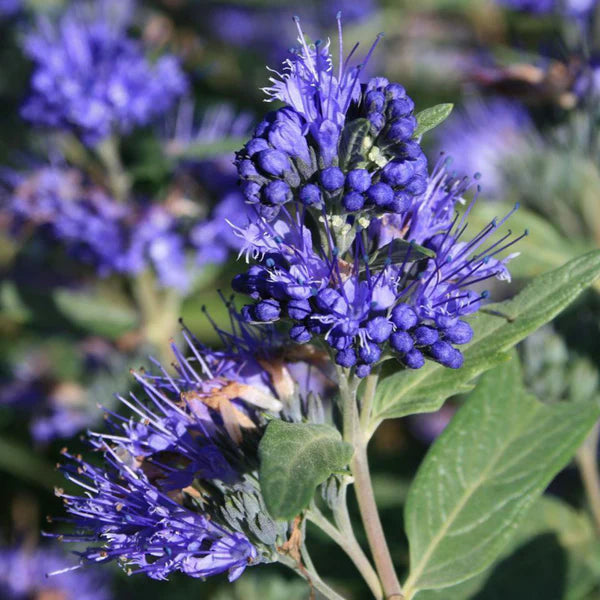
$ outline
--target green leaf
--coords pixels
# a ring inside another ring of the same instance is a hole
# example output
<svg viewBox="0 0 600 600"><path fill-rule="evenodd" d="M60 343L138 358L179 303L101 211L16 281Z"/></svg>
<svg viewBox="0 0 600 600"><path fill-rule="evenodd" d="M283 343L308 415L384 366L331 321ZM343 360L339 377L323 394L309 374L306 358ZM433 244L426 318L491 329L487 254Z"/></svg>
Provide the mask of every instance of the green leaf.
<svg viewBox="0 0 600 600"><path fill-rule="evenodd" d="M590 245L585 243L581 238L566 238L547 220L522 206L511 217L510 221L511 229L518 231L528 229L528 235L519 242L518 248L521 254L518 259L512 262L510 266L511 273L514 277L531 278L549 270L559 267L567 261L593 249ZM480 202L476 211L469 214L469 223L475 232L484 228L495 217L499 214L507 214L514 206L509 203L490 203Z"/></svg>
<svg viewBox="0 0 600 600"><path fill-rule="evenodd" d="M521 381L521 370L515 353L509 362L484 375L477 387L427 454L409 491L405 512L410 549L410 574L405 587L405 597L410 600L418 590L448 587L470 578L490 566L513 535L534 502L539 498L550 481L567 463L600 415L600 405L596 402L543 404L526 392Z"/></svg>
<svg viewBox="0 0 600 600"><path fill-rule="evenodd" d="M198 142L179 148L175 146L167 149L169 155L178 159L206 159L232 153L241 148L247 142L246 138L230 137L215 141L202 143Z"/></svg>
<svg viewBox="0 0 600 600"><path fill-rule="evenodd" d="M430 362L417 371L399 370L383 379L378 387L374 404L372 430L382 419L400 417L410 414L437 411L448 396L472 390L471 381L474 377L506 360L508 350L542 325L550 321L600 276L600 251L595 250L573 260L560 268L542 275L535 279L512 300L488 306L487 313L481 311L470 320L475 332L473 340L464 350L464 365L460 369L452 370Z"/></svg>
<svg viewBox="0 0 600 600"><path fill-rule="evenodd" d="M353 453L352 445L342 441L340 433L330 425L318 424L289 423L274 419L268 425L259 446L259 479L262 493L269 512L274 519L290 520L308 506L318 485L323 482L335 471L343 469L349 462Z"/></svg>
<svg viewBox="0 0 600 600"><path fill-rule="evenodd" d="M114 338L136 327L138 320L138 316L131 306L127 304L120 298L104 296L97 291L91 292L77 292L64 289L58 289L52 295L57 307L63 315L75 324L86 330L96 334Z"/></svg>
<svg viewBox="0 0 600 600"><path fill-rule="evenodd" d="M533 505L494 565L482 573L455 586L438 590L426 590L418 594L418 600L494 600L498 598L510 598L514 600L527 600L537 597L560 600L584 600L596 585L599 573L598 555L600 543L596 538L594 526L587 514L578 511L559 499L551 496L542 496Z"/></svg>
<svg viewBox="0 0 600 600"><path fill-rule="evenodd" d="M8 473L17 478L47 489L51 491L61 480L53 468L53 465L47 463L45 459L37 454L30 445L23 445L19 442L2 436L0 438L0 470Z"/></svg>
<svg viewBox="0 0 600 600"><path fill-rule="evenodd" d="M418 138L428 131L434 128L440 124L449 116L453 109L453 104L449 103L442 103L419 112L416 116L417 126L412 138Z"/></svg>
<svg viewBox="0 0 600 600"><path fill-rule="evenodd" d="M360 118L349 122L344 128L342 134L340 142L340 164L341 168L346 169L360 162L364 161L365 141L370 131L370 124L368 120L364 118Z"/></svg>

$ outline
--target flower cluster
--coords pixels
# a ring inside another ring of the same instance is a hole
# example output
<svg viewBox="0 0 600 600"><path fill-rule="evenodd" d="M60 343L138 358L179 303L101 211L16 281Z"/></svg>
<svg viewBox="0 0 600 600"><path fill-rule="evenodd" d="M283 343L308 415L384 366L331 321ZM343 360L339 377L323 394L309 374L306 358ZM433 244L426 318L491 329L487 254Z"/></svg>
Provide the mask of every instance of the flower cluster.
<svg viewBox="0 0 600 600"><path fill-rule="evenodd" d="M80 554L85 561L98 563L121 560L129 572L142 572L155 579L165 579L170 574L178 571L193 577L203 577L228 571L230 580L236 579L248 565L256 561L257 553L255 548L243 534L229 532L206 517L187 508L153 486L148 477L143 471L128 464L134 459L125 453L107 448L103 458L107 465L101 469L93 466L76 457L65 455L73 461L64 468L68 477L90 492L90 496L72 496L59 491L68 511L77 516L75 522L87 532L82 536L74 535L65 539L69 541L103 541L103 546L89 548Z"/></svg>
<svg viewBox="0 0 600 600"><path fill-rule="evenodd" d="M186 254L196 254L197 263L224 262L231 248L231 235L226 224L214 216L208 222L192 221L177 205L148 203L140 201L121 203L115 201L100 187L87 182L80 171L64 166L39 168L23 176L18 174L12 178L7 206L15 231L34 232L47 239L60 241L76 260L93 265L99 275L104 276L114 273L135 275L150 267L154 269L161 285L185 291L190 287L192 272ZM198 228L211 229L212 236L199 235Z"/></svg>
<svg viewBox="0 0 600 600"><path fill-rule="evenodd" d="M0 548L0 596L5 600L19 600L53 598L64 600L109 600L111 596L104 580L96 573L86 572L65 567L73 562L55 550L43 547L34 549L20 548ZM57 573L49 577L49 573Z"/></svg>
<svg viewBox="0 0 600 600"><path fill-rule="evenodd" d="M373 46L361 65L351 67L350 60L354 49L335 73L328 43L308 46L298 23L301 46L284 65L284 74L270 80L273 85L265 90L271 99L283 101L287 106L271 113L257 127L253 137L237 155L238 172L243 182L243 189L247 202L256 204L262 217L275 218L281 206L295 199L308 207L320 208L324 203L332 210L360 213L402 212L405 208L410 194L422 193L426 188L427 163L421 148L414 138L417 122L413 114L414 104L402 86L380 78L371 79L366 86L360 85L359 76L377 42ZM343 51L340 40L340 56Z"/></svg>
<svg viewBox="0 0 600 600"><path fill-rule="evenodd" d="M25 51L34 63L30 96L22 109L22 116L34 123L55 128L74 130L87 144L95 144L115 131L127 133L135 126L146 124L169 108L175 99L185 91L187 82L176 58L169 55L161 57L153 63L148 60L140 43L127 35L127 11L112 0L105 0L97 3L74 3L56 23L44 19L25 39Z"/></svg>
<svg viewBox="0 0 600 600"><path fill-rule="evenodd" d="M113 345L99 337L88 337L73 348L73 355L65 355L65 349L51 343L32 349L28 343L22 348L17 343L10 353L11 360L7 367L7 376L0 376L0 407L8 408L21 418L26 419L32 439L38 444L45 445L56 439L70 438L101 421L102 413L96 406L96 402L104 397L107 380L114 384L118 375L127 364L131 357L117 351ZM67 377L60 372L61 362L69 362L71 372ZM79 373L85 381L77 380L72 373Z"/></svg>
<svg viewBox="0 0 600 600"><path fill-rule="evenodd" d="M304 212L300 206L294 215L284 209L279 219L273 223L263 218L245 229L236 229L245 242L244 253L258 262L233 280L234 290L250 295L257 302L244 308L243 314L249 322L271 322L284 319L292 324L290 335L295 342L305 343L317 334L335 351L335 362L344 367L356 367L357 376L366 376L374 365L391 352L408 368L421 368L427 357L453 369L462 366L462 354L455 346L470 342L473 333L468 323L460 318L477 311L487 292L477 292L473 288L478 282L494 277L503 280L510 279L506 264L513 254L501 260L496 257L517 240L508 241L509 233L493 243L489 241L510 215L499 221L493 221L473 239L465 241L466 215L459 219L454 212L470 182L450 176L443 160L433 172L426 192L413 198L410 206L403 214L389 213L380 218L352 225L342 222L339 216L329 217L324 210L321 223L325 233L323 241L314 243L311 232L303 223ZM337 241L344 237L354 237L348 251L342 255Z"/></svg>
<svg viewBox="0 0 600 600"><path fill-rule="evenodd" d="M517 240L507 241L511 232L496 241L489 241L509 216L493 222L471 240L465 238L470 204L460 218L456 211L473 182L451 176L443 159L428 177L426 160L415 137L414 104L401 86L376 77L363 87L359 81L360 67L349 68L346 60L335 75L329 45L307 45L300 29L301 48L286 65L286 74L266 91L287 104L263 121L252 139L238 155L237 164L248 202L255 204L260 217L246 228L234 228L244 245L240 253L257 262L233 280L234 290L251 296L256 301L242 310L249 322L273 322L280 319L292 325L289 334L296 343L306 343L316 335L324 340L335 355L335 362L362 377L389 354L397 357L406 368L421 368L427 358L451 368L460 368L464 358L456 346L469 342L474 332L463 317L476 311L487 292L477 291L477 284L489 278L510 279L506 264L512 257L497 256Z"/></svg>
<svg viewBox="0 0 600 600"><path fill-rule="evenodd" d="M90 444L104 455L104 467L97 467L65 451L67 462L61 467L67 478L83 488L87 494L78 497L58 490L75 525L76 533L61 537L68 541L94 543L79 553L84 564L119 561L128 572L142 572L153 578L164 579L176 571L195 577L204 577L228 571L230 580L236 579L249 566L274 560L277 546L286 541L287 524L273 522L266 511L258 489L256 443L268 416L289 414L301 391L294 384L285 362L299 362L283 354L274 330L268 327L258 330L243 323L237 313L230 308L233 328L231 334L217 329L223 343L223 349L214 351L202 345L187 329L183 331L189 358L173 345L176 374L170 374L157 363L153 372L133 373L142 393L119 398L131 410L130 417L107 410L107 419L111 432L104 434L90 434Z"/></svg>

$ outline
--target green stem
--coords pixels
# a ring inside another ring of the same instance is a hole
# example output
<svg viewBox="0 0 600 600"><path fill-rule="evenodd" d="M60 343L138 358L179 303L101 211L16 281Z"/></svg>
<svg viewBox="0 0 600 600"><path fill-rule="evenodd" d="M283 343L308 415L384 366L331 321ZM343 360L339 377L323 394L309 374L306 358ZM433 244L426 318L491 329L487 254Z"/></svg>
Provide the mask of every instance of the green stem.
<svg viewBox="0 0 600 600"><path fill-rule="evenodd" d="M347 600L337 593L322 580L318 574L307 551L305 546L303 545L301 550L303 559L306 565L306 569L301 569L297 563L292 558L287 556L279 555L278 561L294 571L309 583L313 587L329 600Z"/></svg>
<svg viewBox="0 0 600 600"><path fill-rule="evenodd" d="M366 443L361 441L355 444L355 452L351 464L351 469L355 479L354 485L360 513L378 574L380 578L386 599L391 600L398 600L403 599L402 589L395 571L378 512L371 481L366 448Z"/></svg>
<svg viewBox="0 0 600 600"><path fill-rule="evenodd" d="M362 399L360 415L360 427L361 431L365 432L369 431L371 412L379 376L379 371L370 375L366 379L364 393Z"/></svg>
<svg viewBox="0 0 600 600"><path fill-rule="evenodd" d="M351 385L348 381L346 371L338 368L339 387L343 413L344 431L344 440L352 444L354 448L354 454L350 465L354 480L355 492L363 524L378 575L380 579L386 600L399 600L404 598L401 586L397 577L379 516L372 486L368 462L367 451L368 438L365 431L357 428L358 419L357 415L358 409L356 399L356 385ZM376 375L367 383L365 389L367 393L363 399L363 408L361 418L361 425L365 426L368 421L368 415L375 391L377 382Z"/></svg>
<svg viewBox="0 0 600 600"><path fill-rule="evenodd" d="M597 466L597 452L600 433L600 423L597 423L585 441L579 449L576 458L586 495L597 531L600 532L600 478Z"/></svg>
<svg viewBox="0 0 600 600"><path fill-rule="evenodd" d="M170 340L176 335L181 308L182 299L178 292L172 289L161 289L157 287L155 275L150 270L146 270L137 275L133 282L133 293L139 314L144 337L149 343L159 350L162 360L170 361Z"/></svg>
<svg viewBox="0 0 600 600"><path fill-rule="evenodd" d="M349 443L353 444L357 428L356 392L357 388L357 384L353 381L349 381L349 377L348 370L341 367L337 367L338 380L339 384L342 414L343 418L343 439Z"/></svg>
<svg viewBox="0 0 600 600"><path fill-rule="evenodd" d="M125 202L129 195L131 184L130 179L122 164L119 148L118 139L113 135L100 142L96 149L98 155L106 172L111 193L117 202Z"/></svg>
<svg viewBox="0 0 600 600"><path fill-rule="evenodd" d="M377 574L370 563L355 537L347 511L347 507L344 493L344 497L339 499L341 500L345 509L340 512L345 512L345 517L336 516L337 511L334 511L334 516L339 527L335 527L316 507L311 508L306 514L306 518L312 522L331 538L348 556L354 564L370 589L374 597L378 600L383 599L383 594L380 582Z"/></svg>

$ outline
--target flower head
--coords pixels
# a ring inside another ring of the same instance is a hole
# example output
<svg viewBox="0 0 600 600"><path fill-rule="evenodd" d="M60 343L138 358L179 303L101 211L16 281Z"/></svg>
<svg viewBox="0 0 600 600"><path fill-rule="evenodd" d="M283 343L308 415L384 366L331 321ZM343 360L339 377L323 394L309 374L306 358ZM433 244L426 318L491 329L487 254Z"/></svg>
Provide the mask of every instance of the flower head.
<svg viewBox="0 0 600 600"><path fill-rule="evenodd" d="M58 491L75 523L84 533L63 537L68 541L97 541L103 546L91 547L79 554L85 562L101 563L117 560L131 573L142 572L154 579L165 579L171 574L178 571L193 577L204 577L228 571L230 580L236 579L248 565L256 560L257 551L245 536L227 531L203 515L188 509L154 487L144 472L129 465L134 458L122 449L113 450L107 447L104 455L105 467L99 468L91 465L79 458L65 454L71 461L63 468L67 477L88 491L87 496L74 496Z"/></svg>
<svg viewBox="0 0 600 600"><path fill-rule="evenodd" d="M329 44L308 44L298 23L301 46L286 63L283 74L271 79L273 86L265 89L271 98L283 101L287 106L268 115L257 127L253 137L237 155L237 166L246 200L256 206L263 217L274 218L280 207L294 200L299 200L312 210L324 205L329 213L350 212L354 213L403 212L408 194L422 193L425 189L427 163L419 144L413 139L417 124L413 113L414 105L402 86L390 82L383 78L373 78L365 86L359 79L362 69L377 44L377 39L362 64L352 66L352 58L357 47L335 68ZM343 56L341 22L338 14L340 56Z"/></svg>
<svg viewBox="0 0 600 600"><path fill-rule="evenodd" d="M230 580L237 578L247 566L272 561L287 535L287 523L272 522L264 506L257 480L257 443L268 417L281 416L292 418L296 405L311 402L292 378L286 364L308 361L282 353L279 337L271 327L256 328L245 323L229 304L233 330L226 332L217 327L223 347L215 351L204 346L185 328L183 332L189 354L187 358L174 344L175 372L171 373L155 362L152 371L133 372L141 393L119 398L130 414L106 411L110 433L89 433L89 443L104 456L104 466L98 467L65 451L67 461L61 468L68 479L86 491L81 497L59 490L76 532L61 539L90 544L78 553L83 564L117 561L130 573L142 573L160 580L177 571L193 577L204 577L228 571Z"/></svg>
<svg viewBox="0 0 600 600"><path fill-rule="evenodd" d="M510 215L499 221L495 220L471 240L465 238L470 204L460 219L456 212L457 204L464 203L463 195L472 184L466 180L458 180L448 174L443 159L434 170L425 193L412 197L403 214L389 213L378 219L345 221L340 216L329 218L324 210L320 220L322 239L317 243L304 223L306 211L300 204L293 213L283 208L277 221L261 220L236 233L244 239L246 256L257 263L233 280L234 289L255 299L242 313L248 321L271 322L283 319L292 325L289 334L296 343L305 343L317 335L329 345L338 364L344 367L354 367L359 377L368 374L372 366L389 354L394 355L408 368L420 368L427 357L453 369L462 366L462 356L456 346L471 341L472 329L462 318L476 311L487 294L475 290L480 282L493 277L503 280L511 278L505 265L513 256L497 257L517 240L508 241L510 233L493 242L489 241Z"/></svg>
<svg viewBox="0 0 600 600"><path fill-rule="evenodd" d="M448 160L441 160L429 177L426 160L415 135L417 125L413 103L402 86L377 76L364 85L358 83L360 67L348 67L349 58L335 72L328 45L308 45L299 27L301 47L269 92L288 105L266 117L236 159L247 201L256 205L260 218L246 227L232 227L243 244L240 253L255 264L234 279L233 288L255 300L241 311L248 322L288 322L290 339L301 345L316 337L328 344L337 364L364 378L380 361L394 355L407 368L421 368L427 358L451 368L460 368L464 359L456 346L470 342L473 332L464 317L476 311L487 294L477 289L479 283L493 277L503 280L511 278L505 264L515 255L498 257L517 240L507 241L512 234L490 241L509 216L491 223L472 239L466 239L467 219L473 203L458 217L457 208L474 182L448 174Z"/></svg>
<svg viewBox="0 0 600 600"><path fill-rule="evenodd" d="M30 97L22 108L22 115L34 123L49 127L74 130L89 144L95 144L115 131L127 133L134 127L146 124L169 108L175 99L185 91L187 83L176 58L172 56L163 56L153 63L148 60L140 43L128 36L126 29L128 25L127 12L110 0L104 0L94 4L78 3L67 10L56 24L46 19L39 22L37 28L25 38L25 51L34 63Z"/></svg>

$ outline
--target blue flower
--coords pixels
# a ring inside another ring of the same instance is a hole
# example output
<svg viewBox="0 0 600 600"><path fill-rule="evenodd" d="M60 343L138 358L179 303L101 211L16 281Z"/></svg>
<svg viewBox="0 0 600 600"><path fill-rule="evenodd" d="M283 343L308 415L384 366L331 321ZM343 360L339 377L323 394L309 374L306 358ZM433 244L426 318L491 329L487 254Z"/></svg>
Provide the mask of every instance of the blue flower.
<svg viewBox="0 0 600 600"><path fill-rule="evenodd" d="M204 495L193 486L196 481L215 481L226 487L242 480L244 458L239 448L242 438L242 430L255 428L257 422L251 406L279 410L282 404L266 390L256 386L265 373L254 360L254 365L244 364L240 357L246 356L244 344L248 339L234 337L237 347L213 353L196 344L187 330L183 333L190 346L192 357L187 358L174 346L178 373L171 375L158 365L158 373L133 373L145 396L145 401L134 394L120 400L132 410L130 418L110 411L108 420L113 432L106 434L90 434L90 444L104 455L105 466L99 468L65 452L69 460L62 468L66 477L87 491L86 496L72 496L59 490L78 532L63 538L69 541L92 541L96 544L79 553L84 562L105 562L117 560L130 572L142 572L153 578L163 579L177 570L194 577L205 577L227 571L231 580L237 578L249 564L260 562L257 549L241 531L233 531L215 514L209 514L202 510L210 501L210 495L196 505ZM184 507L183 498L188 499L194 509Z"/></svg>
<svg viewBox="0 0 600 600"><path fill-rule="evenodd" d="M236 191L224 197L206 220L192 220L192 216L179 208L176 203L168 204L149 203L135 197L125 204L114 201L101 187L90 184L77 169L56 166L39 168L23 175L17 174L9 192L6 212L12 217L14 233L32 232L48 242L59 241L74 259L92 265L101 277L116 273L133 276L151 267L155 271L160 285L186 292L190 287L194 273L191 255L195 253L197 265L224 262L232 250L238 249L238 241L227 224L225 216L240 224L246 224L253 210L244 203L240 193Z"/></svg>
<svg viewBox="0 0 600 600"><path fill-rule="evenodd" d="M0 549L0 596L5 600L23 600L27 598L60 598L66 600L109 600L111 597L106 580L97 574L76 569L72 560L55 549L47 547L39 547L35 549L23 547L5 547Z"/></svg>
<svg viewBox="0 0 600 600"><path fill-rule="evenodd" d="M482 173L486 194L496 197L501 195L504 187L507 165L512 161L518 161L519 157L541 144L534 124L526 109L516 102L497 98L485 101L478 99L470 101L460 110L455 112L437 131L437 147L453 159L453 167L459 175L471 177L477 173Z"/></svg>
<svg viewBox="0 0 600 600"><path fill-rule="evenodd" d="M491 278L510 280L506 265L515 255L504 256L504 252L520 238L509 240L511 232L490 242L510 216L494 221L472 239L466 238L466 220L475 200L470 204L461 219L455 209L473 183L448 175L446 161L441 160L433 172L425 193L411 196L403 214L390 213L371 220L346 221L339 216L329 217L324 209L319 221L321 239L317 243L304 223L306 211L298 201L294 213L283 208L277 220L260 219L244 229L235 228L244 245L241 253L256 263L233 280L234 290L252 297L255 302L244 309L243 314L248 321L267 322L283 320L291 325L290 336L295 342L304 343L316 336L328 344L338 365L352 369L361 377L390 352L408 368L421 368L427 358L453 369L462 366L462 354L455 346L470 342L473 332L464 317L478 310L487 293L476 291L478 283ZM433 251L432 258L419 255L415 243ZM342 251L338 243L343 239L350 240Z"/></svg>
<svg viewBox="0 0 600 600"><path fill-rule="evenodd" d="M246 227L233 226L242 243L240 254L255 263L233 280L233 289L255 300L241 311L246 321L259 323L281 321L289 325L289 337L300 345L316 337L328 345L336 363L363 378L377 364L392 354L407 368L421 368L428 358L450 368L459 368L464 360L458 346L469 342L474 332L463 318L477 310L488 292L477 292L478 284L490 278L510 279L506 264L514 255L498 257L518 239L510 241L511 233L495 241L491 240L510 215L492 223L472 239L466 239L466 222L472 203L459 220L456 206L466 202L463 196L475 185L469 178L459 179L447 173L448 160L442 159L429 176L426 159L415 137L417 124L413 102L402 85L377 76L364 85L358 81L361 66L351 67L347 58L335 71L328 44L307 45L297 20L302 45L267 92L288 105L268 115L258 126L253 137L237 155L238 171L248 203L255 205L260 218ZM341 21L338 14L339 39L342 47Z"/></svg>
<svg viewBox="0 0 600 600"><path fill-rule="evenodd" d="M236 162L246 200L257 207L261 215L270 218L275 217L281 206L297 198L310 209L319 209L322 202L330 213L342 211L349 213L402 212L406 210L407 194L421 194L426 187L427 161L414 136L417 125L413 103L402 86L382 78L373 78L364 86L358 77L378 42L379 36L361 64L351 65L356 48L335 68L328 43L307 44L297 19L300 47L285 64L283 73L271 78L272 86L264 89L271 98L282 101L286 106L267 115L255 130L254 136L238 154ZM341 21L338 15L340 56L343 56Z"/></svg>
<svg viewBox="0 0 600 600"><path fill-rule="evenodd" d="M25 40L25 51L34 63L30 97L22 108L23 117L37 124L54 128L74 130L88 144L95 144L114 132L127 133L137 126L144 125L167 110L188 85L176 57L166 55L152 63L146 58L142 45L127 35L128 17L113 1L105 0L94 5L77 3L67 10L56 24L47 19L39 22L36 30L29 33Z"/></svg>
<svg viewBox="0 0 600 600"><path fill-rule="evenodd" d="M201 344L185 327L182 332L187 345L185 353L173 344L175 373L170 373L154 360L152 370L133 373L141 392L119 398L130 414L106 411L109 433L88 433L90 446L103 455L103 466L96 466L64 450L67 460L61 469L69 480L83 489L81 497L58 490L75 528L74 534L58 536L65 541L87 543L88 547L78 552L82 564L118 561L129 573L144 573L152 578L165 579L176 570L193 577L204 577L228 571L230 580L238 578L247 566L276 560L277 550L288 538L288 524L271 521L265 508L258 483L257 443L268 419L276 416L299 420L307 410L315 410L315 402L309 392L320 393L331 384L313 374L325 374L319 363L322 359L317 350L304 354L285 351L281 338L273 328L251 326L227 303L231 318L231 331L225 331L214 325L222 346L216 351ZM302 378L293 380L288 365Z"/></svg>
<svg viewBox="0 0 600 600"><path fill-rule="evenodd" d="M86 496L73 496L58 489L57 494L62 498L68 512L73 515L73 522L81 533L61 536L65 541L97 543L78 553L84 563L101 563L117 561L130 573L143 573L154 579L164 579L178 571L192 577L205 577L228 571L230 582L239 577L246 567L257 560L257 550L243 534L228 531L205 516L186 508L153 486L147 475L133 464L135 460L125 449L105 446L104 466L99 468L64 452L69 461L62 469L66 477L86 490Z"/></svg>

